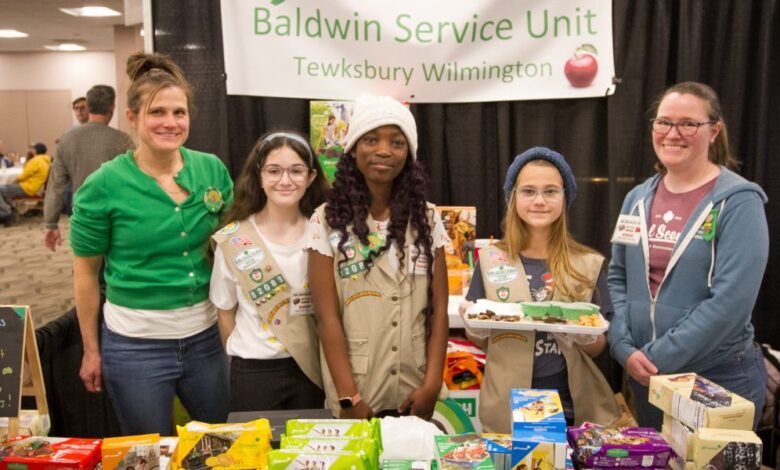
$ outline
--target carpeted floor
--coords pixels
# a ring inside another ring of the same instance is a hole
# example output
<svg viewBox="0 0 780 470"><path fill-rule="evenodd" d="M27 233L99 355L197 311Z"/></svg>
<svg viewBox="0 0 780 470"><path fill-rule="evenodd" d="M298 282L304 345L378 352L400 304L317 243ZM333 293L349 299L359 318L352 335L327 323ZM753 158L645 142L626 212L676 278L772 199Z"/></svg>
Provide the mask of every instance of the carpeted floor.
<svg viewBox="0 0 780 470"><path fill-rule="evenodd" d="M30 305L36 328L66 313L73 305L72 252L68 243L69 221L64 215L60 221L60 228L64 242L54 253L43 246L43 229L42 214L34 216L22 216L17 224L7 228L0 226L0 305Z"/></svg>

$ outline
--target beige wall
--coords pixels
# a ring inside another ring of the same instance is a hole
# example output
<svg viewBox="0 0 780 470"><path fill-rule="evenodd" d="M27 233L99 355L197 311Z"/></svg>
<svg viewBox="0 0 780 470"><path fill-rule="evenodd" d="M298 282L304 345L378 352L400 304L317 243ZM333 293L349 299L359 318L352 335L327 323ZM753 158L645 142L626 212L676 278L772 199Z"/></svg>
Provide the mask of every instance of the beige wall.
<svg viewBox="0 0 780 470"><path fill-rule="evenodd" d="M143 39L140 34L142 27L140 24L133 26L114 26L115 63L117 82L116 90L117 92L117 112L116 121L119 129L129 134L135 138L134 133L130 126L126 116L127 91L130 84L130 80L126 73L126 62L128 57L137 52L143 52Z"/></svg>
<svg viewBox="0 0 780 470"><path fill-rule="evenodd" d="M9 90L0 92L0 122L0 139L6 152L15 151L20 156L25 154L30 143L42 142L48 147L50 155L54 156L56 152L56 141L68 130L72 127L71 94L69 90Z"/></svg>

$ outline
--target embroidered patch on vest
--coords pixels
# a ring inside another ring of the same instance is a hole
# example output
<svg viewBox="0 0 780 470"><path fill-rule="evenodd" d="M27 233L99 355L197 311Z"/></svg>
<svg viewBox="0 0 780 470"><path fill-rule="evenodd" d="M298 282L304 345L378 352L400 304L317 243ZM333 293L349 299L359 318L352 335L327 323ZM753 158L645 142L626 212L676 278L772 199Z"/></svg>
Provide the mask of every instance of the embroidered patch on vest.
<svg viewBox="0 0 780 470"><path fill-rule="evenodd" d="M256 288L250 291L249 294L252 300L256 300L261 297L269 295L274 296L279 290L283 289L286 283L282 275L278 275L261 284Z"/></svg>
<svg viewBox="0 0 780 470"><path fill-rule="evenodd" d="M289 298L288 298L277 304L269 313L268 317L268 321L270 322L274 321L274 325L279 325L281 322L277 319L275 322L274 319L275 315L279 312L282 307L288 305L290 301Z"/></svg>
<svg viewBox="0 0 780 470"><path fill-rule="evenodd" d="M516 267L507 264L503 264L496 267L488 270L486 274L489 282L500 284L506 283L510 282L514 280L518 277L518 271Z"/></svg>
<svg viewBox="0 0 780 470"><path fill-rule="evenodd" d="M505 333L494 336L491 340L491 343L496 343L503 340L510 339L515 339L524 342L528 342L528 338L522 334L516 333Z"/></svg>
<svg viewBox="0 0 780 470"><path fill-rule="evenodd" d="M509 299L510 295L510 289L507 287L501 287L497 289L496 290L496 294L499 300L503 302L505 302Z"/></svg>
<svg viewBox="0 0 780 470"><path fill-rule="evenodd" d="M367 270L364 259L359 261L354 263L344 265L339 268L339 276L343 279Z"/></svg>
<svg viewBox="0 0 780 470"><path fill-rule="evenodd" d="M239 227L239 222L231 222L218 231L217 230L217 234L229 234L233 233L237 231Z"/></svg>
<svg viewBox="0 0 780 470"><path fill-rule="evenodd" d="M381 297L381 293L377 291L362 291L352 295L345 300L345 307L352 303L354 301L360 298L369 296L376 297Z"/></svg>

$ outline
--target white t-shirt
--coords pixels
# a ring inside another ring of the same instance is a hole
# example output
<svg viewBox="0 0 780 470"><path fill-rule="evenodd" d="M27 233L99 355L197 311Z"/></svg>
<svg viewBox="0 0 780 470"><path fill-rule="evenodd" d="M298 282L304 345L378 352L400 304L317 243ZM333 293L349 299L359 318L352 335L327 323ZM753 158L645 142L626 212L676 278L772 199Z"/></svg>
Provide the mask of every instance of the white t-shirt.
<svg viewBox="0 0 780 470"><path fill-rule="evenodd" d="M216 309L210 300L206 300L192 306L166 310L136 309L116 305L107 300L104 305L104 316L106 325L110 331L128 337L154 339L180 339L189 337L206 330L216 322Z"/></svg>
<svg viewBox="0 0 780 470"><path fill-rule="evenodd" d="M229 310L238 304L235 327L228 338L226 346L227 355L248 359L278 359L291 357L271 331L270 327L261 320L254 303L250 302L241 290L240 285L227 263L221 250L218 246L215 251L215 255L210 287L210 299L218 309ZM290 245L280 245L269 242L260 232L254 220L254 215L240 223L250 223L260 236L281 270L284 277L292 290L302 288L307 278L307 260L305 245L310 229L308 221L302 238Z"/></svg>
<svg viewBox="0 0 780 470"><path fill-rule="evenodd" d="M319 216L313 216L311 222L311 234L308 238L307 248L313 249L326 256L334 257L337 252L340 233L327 228L325 222L319 220ZM433 217L433 227L431 235L433 242L431 249L435 250L444 246L450 241L442 222L439 211L435 211ZM376 221L369 215L367 221L370 237L372 233L376 233L385 241L390 220ZM389 256L389 262L395 271L399 269L398 250L394 242L382 256ZM405 268L410 269L411 264L409 260L405 260ZM407 240L406 245L412 244L414 240ZM354 236L350 234L350 238L357 242Z"/></svg>

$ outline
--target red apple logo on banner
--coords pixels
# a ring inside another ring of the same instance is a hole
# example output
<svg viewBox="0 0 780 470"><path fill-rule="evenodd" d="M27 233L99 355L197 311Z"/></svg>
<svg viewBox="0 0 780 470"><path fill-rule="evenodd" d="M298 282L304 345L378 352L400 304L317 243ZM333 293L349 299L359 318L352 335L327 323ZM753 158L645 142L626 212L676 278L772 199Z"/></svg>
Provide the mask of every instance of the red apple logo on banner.
<svg viewBox="0 0 780 470"><path fill-rule="evenodd" d="M584 44L577 48L573 56L566 61L564 69L564 73L571 85L578 88L582 88L590 86L598 72L598 63L596 58L597 52L596 48L590 44Z"/></svg>

